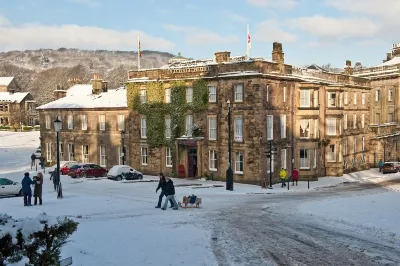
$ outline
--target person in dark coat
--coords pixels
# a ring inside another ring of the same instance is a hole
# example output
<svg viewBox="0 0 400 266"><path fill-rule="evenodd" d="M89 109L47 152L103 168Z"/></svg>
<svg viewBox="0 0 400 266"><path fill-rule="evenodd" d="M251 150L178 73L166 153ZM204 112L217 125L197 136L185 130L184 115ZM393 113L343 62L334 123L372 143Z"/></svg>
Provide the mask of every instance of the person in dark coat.
<svg viewBox="0 0 400 266"><path fill-rule="evenodd" d="M31 203L32 192L31 187L34 183L30 177L28 172L27 171L24 175L24 177L21 183L22 185L22 190L24 198L24 206L32 206Z"/></svg>
<svg viewBox="0 0 400 266"><path fill-rule="evenodd" d="M35 166L36 155L33 153L32 152L31 159L31 170L32 168L33 167Z"/></svg>
<svg viewBox="0 0 400 266"><path fill-rule="evenodd" d="M33 192L34 200L34 205L37 205L37 200L39 197L39 205L42 205L42 194L43 178L43 174L40 172L39 171L36 177L33 181L35 182L34 189L34 194Z"/></svg>
<svg viewBox="0 0 400 266"><path fill-rule="evenodd" d="M163 197L166 196L164 191L166 183L166 180L163 174L161 173L159 173L159 182L156 190L156 194L160 188L161 190L161 194L160 192L158 203L156 207L154 208L161 208L161 205ZM170 199L171 209L174 206L173 203L172 199Z"/></svg>
<svg viewBox="0 0 400 266"><path fill-rule="evenodd" d="M175 188L173 182L170 178L171 177L166 177L166 184L164 189L164 193L165 193L167 197L164 203L162 210L166 210L168 203L169 200L172 200L173 204L173 210L178 210L178 205L176 201L174 196L175 194Z"/></svg>
<svg viewBox="0 0 400 266"><path fill-rule="evenodd" d="M296 187L298 184L299 173L298 171L295 167L292 172L292 186L294 186L294 182L296 182Z"/></svg>
<svg viewBox="0 0 400 266"><path fill-rule="evenodd" d="M53 181L54 189L55 192L57 192L59 187L59 178L57 174L57 170L56 169L51 173L50 180L52 180Z"/></svg>

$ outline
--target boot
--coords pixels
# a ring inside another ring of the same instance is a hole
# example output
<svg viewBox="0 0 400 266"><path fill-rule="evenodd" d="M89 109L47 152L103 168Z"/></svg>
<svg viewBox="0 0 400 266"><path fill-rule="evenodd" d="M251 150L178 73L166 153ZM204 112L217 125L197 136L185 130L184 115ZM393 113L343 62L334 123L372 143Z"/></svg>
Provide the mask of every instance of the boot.
<svg viewBox="0 0 400 266"><path fill-rule="evenodd" d="M155 206L155 208L161 208L161 206L157 206L159 205Z"/></svg>

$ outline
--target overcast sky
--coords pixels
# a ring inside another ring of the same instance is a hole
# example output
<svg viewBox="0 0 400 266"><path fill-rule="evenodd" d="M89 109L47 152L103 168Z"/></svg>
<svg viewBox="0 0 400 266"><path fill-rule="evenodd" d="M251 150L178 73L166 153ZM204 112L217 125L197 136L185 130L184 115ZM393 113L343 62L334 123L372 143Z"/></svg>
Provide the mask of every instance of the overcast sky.
<svg viewBox="0 0 400 266"><path fill-rule="evenodd" d="M335 67L344 67L346 58L354 62L359 61L366 66L378 65L390 50L393 43L400 42L400 18L400 0L197 0L46 0L4 0L0 6L0 51L66 47L68 48L137 50L137 33L140 32L142 49L165 51L175 54L181 52L183 56L198 58L212 58L214 52L229 50L234 55L244 55L246 51L246 27L249 23L252 42L251 56L271 58L272 41L283 42L286 63L298 65L331 63Z"/></svg>

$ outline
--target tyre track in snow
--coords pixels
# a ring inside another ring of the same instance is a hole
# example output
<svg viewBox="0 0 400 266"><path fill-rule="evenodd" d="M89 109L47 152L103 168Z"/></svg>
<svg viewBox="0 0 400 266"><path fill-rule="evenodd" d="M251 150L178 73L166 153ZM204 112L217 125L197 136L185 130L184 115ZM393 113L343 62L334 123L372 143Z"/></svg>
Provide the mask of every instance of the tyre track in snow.
<svg viewBox="0 0 400 266"><path fill-rule="evenodd" d="M364 266L387 265L400 265L400 246L395 244L392 238L381 234L377 239L369 228L358 225L348 225L344 226L337 221L330 221L317 217L298 212L294 206L300 202L328 198L355 196L359 194L383 193L387 191L375 184L354 182L327 188L323 188L305 193L292 193L284 195L279 194L257 197L234 208L223 210L209 221L209 225L213 225L213 250L219 264L223 266L232 265L280 265L360 265Z"/></svg>

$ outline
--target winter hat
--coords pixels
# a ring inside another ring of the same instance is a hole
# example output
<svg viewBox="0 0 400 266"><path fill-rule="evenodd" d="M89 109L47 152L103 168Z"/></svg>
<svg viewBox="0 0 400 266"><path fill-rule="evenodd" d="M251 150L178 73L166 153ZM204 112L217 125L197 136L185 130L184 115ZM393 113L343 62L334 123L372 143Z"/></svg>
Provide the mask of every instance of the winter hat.
<svg viewBox="0 0 400 266"><path fill-rule="evenodd" d="M24 175L24 176L28 176L29 178L29 173L27 171Z"/></svg>

